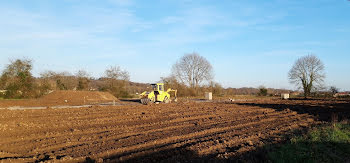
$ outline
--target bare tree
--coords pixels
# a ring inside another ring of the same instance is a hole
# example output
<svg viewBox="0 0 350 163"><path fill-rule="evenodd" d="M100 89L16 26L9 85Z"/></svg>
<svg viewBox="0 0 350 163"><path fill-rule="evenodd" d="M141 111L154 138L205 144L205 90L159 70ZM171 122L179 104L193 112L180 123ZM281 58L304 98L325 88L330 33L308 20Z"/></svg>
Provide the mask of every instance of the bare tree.
<svg viewBox="0 0 350 163"><path fill-rule="evenodd" d="M40 74L41 78L49 82L52 87L54 87L54 89L65 90L72 90L76 88L78 84L78 81L76 77L69 72L64 71L64 72L45 71Z"/></svg>
<svg viewBox="0 0 350 163"><path fill-rule="evenodd" d="M211 81L213 78L213 69L211 65L205 58L201 56L196 53L191 53L193 54L187 54L185 55L177 61L177 63L173 65L172 70L172 74L180 81L186 84L192 88L196 88L197 87L204 81Z"/></svg>
<svg viewBox="0 0 350 163"><path fill-rule="evenodd" d="M289 72L289 79L291 83L295 84L304 90L304 97L306 98L310 95L311 91L316 89L322 87L325 76L324 69L324 65L320 59L313 55L307 55L297 60L292 68Z"/></svg>
<svg viewBox="0 0 350 163"><path fill-rule="evenodd" d="M330 87L330 92L331 92L333 96L337 93L339 93L339 89L337 87L333 86Z"/></svg>
<svg viewBox="0 0 350 163"><path fill-rule="evenodd" d="M88 89L90 81L89 76L90 78L90 74L87 71L83 70L79 70L76 74L76 76L78 80L78 84L77 89L80 90L84 90Z"/></svg>
<svg viewBox="0 0 350 163"><path fill-rule="evenodd" d="M83 70L78 70L75 75L77 76L75 77L82 78L89 78L90 76L90 75L87 71Z"/></svg>
<svg viewBox="0 0 350 163"><path fill-rule="evenodd" d="M105 71L105 77L108 78L116 80L121 80L128 81L130 77L128 72L123 70L118 66L112 66L108 68Z"/></svg>
<svg viewBox="0 0 350 163"><path fill-rule="evenodd" d="M111 66L105 70L105 79L106 81L107 79L106 84L109 85L101 90L107 90L117 97L128 97L129 95L126 88L130 77L129 78L129 74L127 71L123 70L118 66Z"/></svg>

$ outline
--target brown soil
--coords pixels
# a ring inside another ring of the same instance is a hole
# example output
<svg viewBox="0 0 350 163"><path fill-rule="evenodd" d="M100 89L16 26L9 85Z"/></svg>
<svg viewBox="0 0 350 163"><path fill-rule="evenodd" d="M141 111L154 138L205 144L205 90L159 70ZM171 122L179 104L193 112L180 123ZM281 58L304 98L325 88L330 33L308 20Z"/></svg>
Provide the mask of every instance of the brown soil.
<svg viewBox="0 0 350 163"><path fill-rule="evenodd" d="M289 109L301 114L306 113L315 116L318 120L327 121L343 121L341 120L347 121L350 117L350 100L324 99L310 99L306 100L304 99L284 100L268 99L263 100L259 100L243 101L233 102L239 105L248 106L255 106L265 108L272 108L276 110L282 110Z"/></svg>
<svg viewBox="0 0 350 163"><path fill-rule="evenodd" d="M192 102L188 103L164 104L146 106L142 105L126 106L93 106L89 108L71 109L14 110L0 109L0 161L27 161L31 162L38 161L49 161L76 162L88 161L137 162L157 162L222 161L240 158L243 154L261 147L266 144L280 142L285 135L297 129L306 128L313 124L318 123L319 113L311 114L307 111L303 112L294 109L306 109L316 107L320 110L327 110L331 105L333 110L337 110L338 105L349 109L349 102L286 101L278 100L259 101L246 103L196 103Z"/></svg>
<svg viewBox="0 0 350 163"><path fill-rule="evenodd" d="M109 93L108 92L90 91L55 91L51 93L49 93L49 94L37 99L15 100L0 100L0 107L22 106L28 107L43 106L49 106L70 105L83 105L99 103L117 101L118 99Z"/></svg>

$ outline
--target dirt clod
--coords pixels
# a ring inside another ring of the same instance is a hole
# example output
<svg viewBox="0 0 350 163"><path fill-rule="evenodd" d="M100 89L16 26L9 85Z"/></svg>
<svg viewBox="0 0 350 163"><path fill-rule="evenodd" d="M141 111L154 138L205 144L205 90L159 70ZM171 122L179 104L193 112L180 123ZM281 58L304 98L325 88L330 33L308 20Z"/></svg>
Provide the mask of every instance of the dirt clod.
<svg viewBox="0 0 350 163"><path fill-rule="evenodd" d="M254 145L253 142L249 140L247 143L247 145L252 146Z"/></svg>

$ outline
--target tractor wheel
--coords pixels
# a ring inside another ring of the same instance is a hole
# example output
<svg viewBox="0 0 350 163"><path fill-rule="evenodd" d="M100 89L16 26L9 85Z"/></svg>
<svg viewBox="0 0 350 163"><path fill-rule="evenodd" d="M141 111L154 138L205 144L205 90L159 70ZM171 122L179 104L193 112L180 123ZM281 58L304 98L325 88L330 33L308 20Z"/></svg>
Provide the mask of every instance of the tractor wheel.
<svg viewBox="0 0 350 163"><path fill-rule="evenodd" d="M141 101L142 104L147 105L150 103L150 99L146 98L142 98Z"/></svg>

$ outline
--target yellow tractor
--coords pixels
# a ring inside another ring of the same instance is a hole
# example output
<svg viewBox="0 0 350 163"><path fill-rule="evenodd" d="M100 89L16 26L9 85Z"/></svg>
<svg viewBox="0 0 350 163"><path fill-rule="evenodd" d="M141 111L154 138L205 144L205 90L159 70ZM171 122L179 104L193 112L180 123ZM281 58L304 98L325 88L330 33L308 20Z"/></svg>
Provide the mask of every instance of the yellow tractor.
<svg viewBox="0 0 350 163"><path fill-rule="evenodd" d="M140 100L142 104L146 105L152 103L162 102L165 103L171 103L170 92L174 92L174 96L175 98L174 100L176 103L177 99L177 90L170 89L170 88L166 91L165 92L164 83L157 83L155 84L151 84L152 88L152 90L153 91L149 92L146 91L140 94Z"/></svg>

